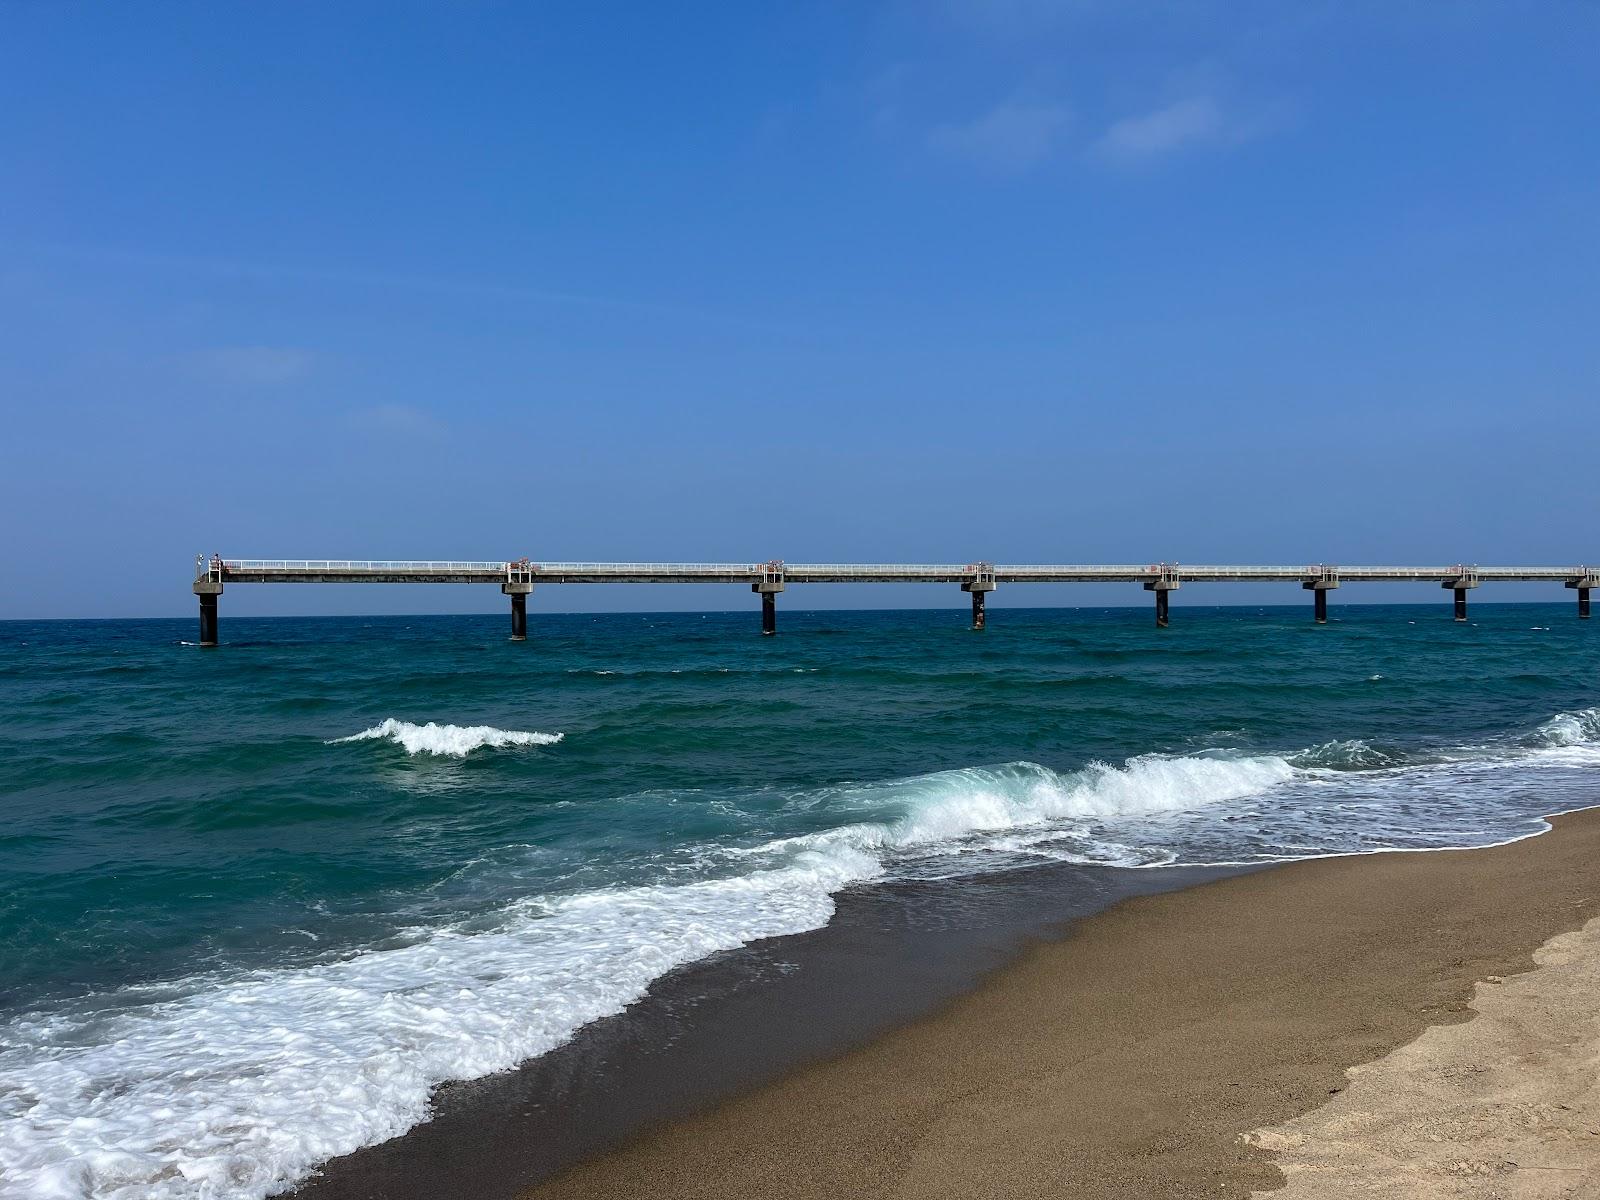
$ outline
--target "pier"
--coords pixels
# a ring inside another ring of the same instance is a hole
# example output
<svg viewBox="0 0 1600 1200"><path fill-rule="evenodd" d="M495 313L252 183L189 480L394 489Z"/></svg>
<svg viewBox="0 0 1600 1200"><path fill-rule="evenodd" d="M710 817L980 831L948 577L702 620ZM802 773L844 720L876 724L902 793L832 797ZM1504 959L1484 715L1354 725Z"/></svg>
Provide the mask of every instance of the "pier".
<svg viewBox="0 0 1600 1200"><path fill-rule="evenodd" d="M1142 564L1137 565L1053 564L789 564L779 559L758 563L635 563L499 561L411 561L235 559L198 556L193 589L200 603L200 645L215 646L218 640L218 600L227 585L262 583L440 583L497 585L511 601L511 639L525 641L527 603L536 586L585 583L647 584L708 583L747 586L760 597L762 635L775 635L777 598L789 584L866 583L914 583L956 585L971 596L971 628L982 631L986 624L986 597L1002 584L1055 583L1133 583L1154 594L1156 625L1165 629L1170 623L1169 595L1185 584L1243 582L1296 584L1313 594L1313 618L1318 624L1327 622L1327 593L1347 583L1432 582L1452 592L1454 620L1466 622L1468 592L1490 582L1556 582L1576 592L1578 618L1589 619L1591 590L1600 584L1600 568L1454 565L1342 567L1324 564L1289 566Z"/></svg>

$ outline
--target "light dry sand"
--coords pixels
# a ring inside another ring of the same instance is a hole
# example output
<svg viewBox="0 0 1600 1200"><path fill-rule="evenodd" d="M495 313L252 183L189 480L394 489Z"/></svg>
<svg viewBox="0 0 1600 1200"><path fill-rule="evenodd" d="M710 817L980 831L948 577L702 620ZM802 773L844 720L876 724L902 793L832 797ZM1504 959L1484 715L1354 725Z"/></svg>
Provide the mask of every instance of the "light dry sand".
<svg viewBox="0 0 1600 1200"><path fill-rule="evenodd" d="M1288 1200L1574 1200L1600 1196L1600 921L1591 921L1581 930L1554 937L1535 953L1535 971L1478 983L1472 1005L1477 1017L1464 1024L1430 1028L1418 1039L1379 1060L1350 1069L1348 1088L1316 1111L1249 1135L1249 1143L1273 1152L1289 1186L1263 1194Z"/></svg>
<svg viewBox="0 0 1600 1200"><path fill-rule="evenodd" d="M1247 1197L1285 1184L1271 1154L1243 1136L1319 1108L1346 1086L1346 1069L1384 1057L1434 1027L1467 1022L1478 981L1528 971L1539 946L1600 916L1600 809L1557 819L1554 833L1500 848L1460 852L1379 855L1308 862L1122 904L1039 946L974 992L927 1019L698 1116L666 1125L532 1189L528 1200L665 1200L999 1197L1105 1200ZM1531 1158L1512 1178L1562 1174L1531 1169L1571 1162ZM1545 1109L1527 1109L1523 1116L1558 1123ZM1490 1159L1492 1154L1461 1152L1454 1161ZM1357 1196L1336 1188L1319 1196ZM1594 1012L1593 989L1581 1011Z"/></svg>

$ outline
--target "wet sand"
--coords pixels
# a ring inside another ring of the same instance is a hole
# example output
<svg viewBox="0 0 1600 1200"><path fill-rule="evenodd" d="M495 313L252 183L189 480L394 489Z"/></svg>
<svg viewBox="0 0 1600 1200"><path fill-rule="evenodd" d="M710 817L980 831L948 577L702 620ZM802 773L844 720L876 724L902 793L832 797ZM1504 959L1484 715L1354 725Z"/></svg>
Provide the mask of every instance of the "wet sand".
<svg viewBox="0 0 1600 1200"><path fill-rule="evenodd" d="M1067 924L1133 896L1191 886L1237 871L1194 868L1141 870L1049 863L951 881L884 883L844 890L827 927L806 933L761 941L688 965L657 980L638 1004L580 1030L572 1041L516 1070L438 1089L431 1119L398 1138L333 1160L292 1194L295 1200L515 1200L528 1188L570 1166L624 1144L645 1129L705 1111L809 1064L830 1059L928 1014L1015 958L1033 939L1057 935Z"/></svg>
<svg viewBox="0 0 1600 1200"><path fill-rule="evenodd" d="M697 1116L674 1121L526 1192L528 1200L647 1197L1076 1197L1093 1198L1240 1197L1284 1186L1272 1152L1244 1136L1321 1107L1346 1087L1346 1068L1381 1058L1430 1028L1464 1021L1478 981L1526 972L1541 944L1600 915L1600 810L1556 819L1554 833L1494 849L1318 860L1210 882L1181 892L1130 899L1033 948L940 1011Z"/></svg>

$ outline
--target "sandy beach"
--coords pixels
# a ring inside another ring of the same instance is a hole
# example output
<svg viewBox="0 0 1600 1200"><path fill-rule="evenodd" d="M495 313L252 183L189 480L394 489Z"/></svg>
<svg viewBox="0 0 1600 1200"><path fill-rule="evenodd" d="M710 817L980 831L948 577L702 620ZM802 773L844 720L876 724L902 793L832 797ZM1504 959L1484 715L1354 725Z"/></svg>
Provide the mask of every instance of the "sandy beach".
<svg viewBox="0 0 1600 1200"><path fill-rule="evenodd" d="M1600 810L1557 818L1550 834L1491 849L1319 859L1123 903L1040 944L934 1015L691 1119L674 1122L527 1192L528 1200L588 1197L875 1196L1240 1197L1284 1187L1275 1154L1290 1150L1284 1137L1258 1134L1321 1108L1351 1085L1346 1069L1381 1059L1430 1030L1470 1019L1476 985L1529 971L1544 943L1600 915ZM1496 1185L1507 1188L1542 1164L1496 1158ZM1479 1191L1473 1195L1578 1195L1576 1191ZM1593 942L1557 944L1569 960ZM1337 1186L1294 1192L1303 1196L1342 1195Z"/></svg>
<svg viewBox="0 0 1600 1200"><path fill-rule="evenodd" d="M1349 1197L1364 1200L1441 1200L1460 1196L1491 1200L1559 1200L1600 1195L1600 1011L1600 921L1591 921L1580 930L1555 936L1534 953L1535 970L1508 979L1492 975L1477 984L1471 1021L1431 1027L1419 1038L1377 1061L1351 1068L1349 1085L1317 1110L1249 1136L1251 1143L1273 1151L1288 1181L1283 1200Z"/></svg>

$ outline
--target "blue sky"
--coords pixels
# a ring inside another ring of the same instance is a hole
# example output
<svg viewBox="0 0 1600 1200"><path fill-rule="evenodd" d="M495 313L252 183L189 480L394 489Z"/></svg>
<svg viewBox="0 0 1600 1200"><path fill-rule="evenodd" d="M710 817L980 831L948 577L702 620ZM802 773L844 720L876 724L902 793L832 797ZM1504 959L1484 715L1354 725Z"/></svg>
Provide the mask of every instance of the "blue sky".
<svg viewBox="0 0 1600 1200"><path fill-rule="evenodd" d="M1594 492L1600 357L1600 7L1592 3L1148 3L1143 0L928 0L879 4L10 4L0 7L0 498L1 616L189 615L192 555L882 561L1565 562L1600 559ZM490 610L503 598L467 590L282 589L230 589L223 613ZM542 589L533 608L737 607L754 601L726 591ZM962 604L963 597L889 588L789 594L785 605ZM993 603L1144 603L1123 588L999 592ZM1181 600L1302 600L1281 590L1195 589Z"/></svg>

